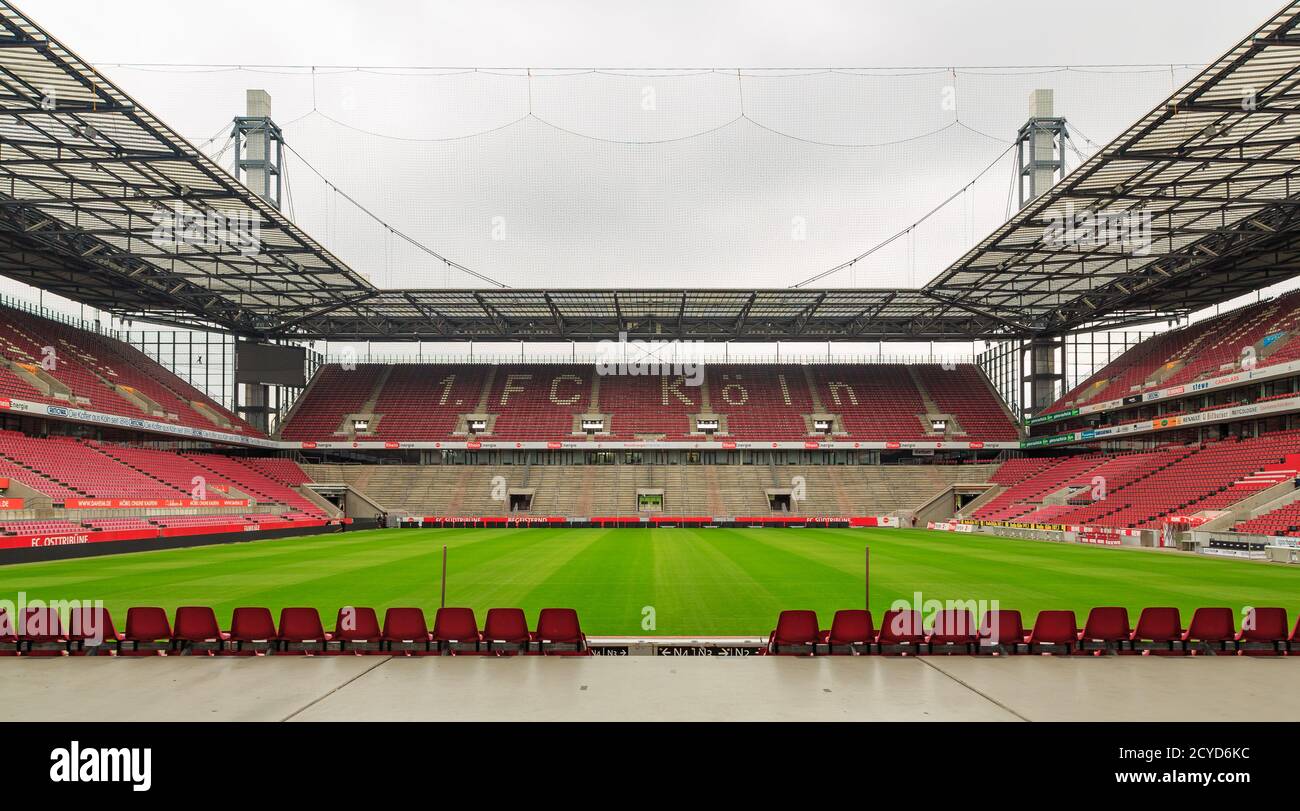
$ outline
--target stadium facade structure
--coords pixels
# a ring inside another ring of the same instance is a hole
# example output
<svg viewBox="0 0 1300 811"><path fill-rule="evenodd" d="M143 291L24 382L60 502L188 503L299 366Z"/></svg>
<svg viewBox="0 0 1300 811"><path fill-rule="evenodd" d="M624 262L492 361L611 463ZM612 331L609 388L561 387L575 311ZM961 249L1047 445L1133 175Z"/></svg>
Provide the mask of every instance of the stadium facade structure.
<svg viewBox="0 0 1300 811"><path fill-rule="evenodd" d="M375 287L11 5L0 1L0 148L0 274L125 319L228 334L240 342L365 341L990 341L998 346L974 365L708 364L693 387L681 367L666 375L606 374L576 365L313 364L312 381L272 435L263 383L230 410L110 335L10 311L0 372L8 543L43 550L82 545L119 520L146 541L179 536L169 524L220 519L221 537L253 531L314 531L348 520L472 521L514 511L518 520L746 520L929 523L959 531L995 531L1110 543L1176 544L1257 556L1295 536L1293 433L1300 410L1300 348L1295 299L1273 299L1142 342L1058 398L1062 345L1077 335L1170 322L1296 276L1298 218L1300 3L1290 4L920 289L542 289L388 290ZM256 249L238 239L157 239L159 211L200 223L257 222ZM1141 220L1142 242L1079 235L1080 212L1096 222ZM482 503L499 478L507 496Z"/></svg>

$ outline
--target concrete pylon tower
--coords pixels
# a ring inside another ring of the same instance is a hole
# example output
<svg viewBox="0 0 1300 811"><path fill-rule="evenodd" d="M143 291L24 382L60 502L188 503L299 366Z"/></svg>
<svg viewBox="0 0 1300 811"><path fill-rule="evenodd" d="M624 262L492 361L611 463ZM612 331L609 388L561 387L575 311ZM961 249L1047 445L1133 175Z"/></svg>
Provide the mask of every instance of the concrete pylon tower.
<svg viewBox="0 0 1300 811"><path fill-rule="evenodd" d="M1030 93L1029 118L1019 131L1017 139L1017 153L1019 172L1019 208L1023 207L1047 190L1064 176L1066 142L1069 137L1065 118L1055 116L1053 91L1049 89L1036 89Z"/></svg>
<svg viewBox="0 0 1300 811"><path fill-rule="evenodd" d="M262 89L247 89L246 94L246 115L235 117L233 127L235 171L238 178L254 193L277 209L281 208L283 140L281 131L272 119L271 95ZM278 413L278 405L273 405L270 386L263 383L249 382L235 385L235 411L257 429L269 433L273 430L272 420ZM278 393L274 402L279 403Z"/></svg>
<svg viewBox="0 0 1300 811"><path fill-rule="evenodd" d="M282 157L283 138L280 129L271 118L271 96L264 90L249 88L246 92L246 114L235 118L233 134L236 171L248 188L278 209L280 205L282 187L280 170Z"/></svg>
<svg viewBox="0 0 1300 811"><path fill-rule="evenodd" d="M1029 102L1029 118L1019 131L1017 141L1019 205L1022 209L1062 179L1065 173L1065 154L1068 132L1065 119L1055 115L1053 91L1049 89L1036 89L1031 92ZM1031 414L1039 413L1055 400L1059 381L1063 379L1060 360L1065 346L1058 335L1038 335L1021 348L1027 355L1026 373L1023 380L1029 387L1026 411Z"/></svg>

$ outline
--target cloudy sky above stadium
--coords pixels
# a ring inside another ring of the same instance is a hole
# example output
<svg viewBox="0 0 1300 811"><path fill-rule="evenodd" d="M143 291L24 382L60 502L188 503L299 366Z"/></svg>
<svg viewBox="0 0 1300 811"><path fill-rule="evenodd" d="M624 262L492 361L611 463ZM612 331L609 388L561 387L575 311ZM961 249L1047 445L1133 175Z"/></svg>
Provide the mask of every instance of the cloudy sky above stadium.
<svg viewBox="0 0 1300 811"><path fill-rule="evenodd" d="M1067 166L1075 166L1275 11L1276 0L1096 2L1076 6L1068 21L1029 2L848 3L658 2L653 4L599 3L228 2L219 6L136 0L26 0L22 9L177 129L229 166L228 121L243 110L245 88L266 88L289 143L287 208L297 222L382 287L478 286L483 283L434 260L422 245L509 286L787 286L887 243L868 258L820 284L887 288L920 286L1006 218L1013 205L1012 142L1034 88L1049 87L1075 132Z"/></svg>

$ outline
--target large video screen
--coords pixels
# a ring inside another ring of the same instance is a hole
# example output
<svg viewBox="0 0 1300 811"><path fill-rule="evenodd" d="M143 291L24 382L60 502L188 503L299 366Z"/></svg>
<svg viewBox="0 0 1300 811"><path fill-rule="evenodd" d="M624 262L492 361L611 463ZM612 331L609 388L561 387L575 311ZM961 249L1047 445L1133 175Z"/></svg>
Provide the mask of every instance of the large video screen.
<svg viewBox="0 0 1300 811"><path fill-rule="evenodd" d="M238 383L254 383L302 387L306 384L305 376L306 360L305 349L301 347L260 344L242 341L237 344L236 362L237 366L236 379Z"/></svg>

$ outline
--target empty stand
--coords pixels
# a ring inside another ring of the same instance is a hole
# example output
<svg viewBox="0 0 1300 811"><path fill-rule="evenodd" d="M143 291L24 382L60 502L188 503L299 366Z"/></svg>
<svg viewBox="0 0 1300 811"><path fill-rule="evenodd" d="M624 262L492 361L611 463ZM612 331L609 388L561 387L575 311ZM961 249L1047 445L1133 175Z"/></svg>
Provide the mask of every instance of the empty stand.
<svg viewBox="0 0 1300 811"><path fill-rule="evenodd" d="M222 481L227 482L262 502L282 504L305 515L316 518L325 517L325 513L316 503L311 501L290 486L279 481L243 459L219 454L207 453L189 455L193 462L216 476Z"/></svg>
<svg viewBox="0 0 1300 811"><path fill-rule="evenodd" d="M51 404L76 406L111 414L152 419L182 426L260 435L251 426L132 346L112 338L12 308L0 307L0 395Z"/></svg>
<svg viewBox="0 0 1300 811"><path fill-rule="evenodd" d="M792 505L797 513L816 515L886 514L894 510L915 509L948 487L963 483L985 483L998 467L991 464L953 465L779 465L584 465L578 466L458 465L368 465L310 464L303 467L313 481L348 484L390 510L402 509L416 515L505 515L509 506L494 498L493 480L500 475L510 487L534 490L529 514L579 516L636 514L638 489L663 489L665 515L701 515L722 516L775 514L765 492L770 489L790 489L797 476L803 478L805 500Z"/></svg>
<svg viewBox="0 0 1300 811"><path fill-rule="evenodd" d="M26 470L23 474L16 476L19 480L60 500L68 498L109 498L160 499L186 497L188 493L163 481L116 463L97 450L96 444L74 439L57 437L38 439L11 432L0 432L0 458Z"/></svg>
<svg viewBox="0 0 1300 811"><path fill-rule="evenodd" d="M795 441L823 435L812 423L815 416L836 419L835 438L910 441L944 438L1015 442L1020 432L979 368L971 364L910 366L899 364L833 365L705 364L701 374L598 374L598 366L575 364L416 364L323 366L281 430L283 439L329 441L344 436L417 441L465 439L463 416L478 415L487 423L486 437L523 441L569 440L582 435L576 418L591 414L607 420L599 438L617 440L645 438L686 441L706 439L693 420L700 415L718 418L717 438ZM946 413L961 427L945 433L930 430L928 416ZM365 433L354 433L346 423L349 415L364 414L371 422Z"/></svg>
<svg viewBox="0 0 1300 811"><path fill-rule="evenodd" d="M1006 489L974 511L971 517L982 520L1148 529L1158 529L1170 518L1191 516L1198 512L1224 509L1258 491L1253 479L1291 457L1300 439L1300 431L1281 431L1250 438L1232 438L1202 445L1169 446L1142 453L1106 454L1088 453L1047 460L1020 459L1007 461L992 479ZM1240 531L1265 531L1278 535L1294 531L1289 517L1297 512L1295 505L1289 505L1272 514L1239 524ZM1058 503L1046 503L1049 496Z"/></svg>
<svg viewBox="0 0 1300 811"><path fill-rule="evenodd" d="M1064 395L1046 410L1050 412L1099 400L1119 399L1143 391L1194 382L1242 368L1244 361L1259 368L1300 358L1300 296L1290 293L1273 300L1255 304L1147 339L1127 351Z"/></svg>
<svg viewBox="0 0 1300 811"><path fill-rule="evenodd" d="M948 367L935 364L919 364L912 367L929 395L942 413L956 418L961 429L961 435L991 441L1016 441L1020 434L1005 407L991 388L983 372L975 365L961 364Z"/></svg>

